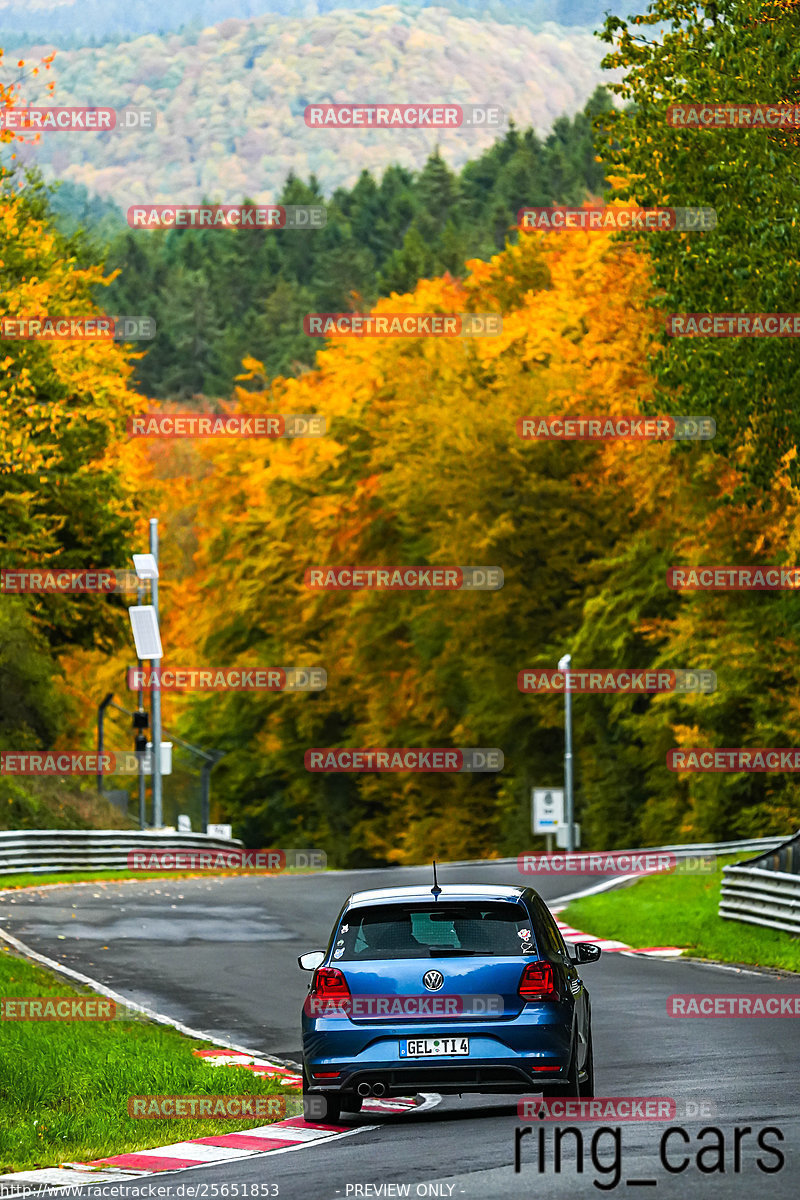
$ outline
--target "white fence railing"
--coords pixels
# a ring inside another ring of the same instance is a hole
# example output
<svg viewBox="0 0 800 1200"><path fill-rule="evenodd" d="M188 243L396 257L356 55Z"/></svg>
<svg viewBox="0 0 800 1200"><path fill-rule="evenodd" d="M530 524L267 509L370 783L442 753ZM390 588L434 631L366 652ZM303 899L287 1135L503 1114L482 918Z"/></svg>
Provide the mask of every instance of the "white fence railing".
<svg viewBox="0 0 800 1200"><path fill-rule="evenodd" d="M719 917L764 926L800 935L800 875L750 866L734 865L724 867L719 910Z"/></svg>
<svg viewBox="0 0 800 1200"><path fill-rule="evenodd" d="M240 841L217 838L198 833L182 833L162 831L33 830L29 831L0 831L0 877L20 873L38 874L77 871L88 868L110 869L127 869L129 852L138 849L226 849L243 846Z"/></svg>

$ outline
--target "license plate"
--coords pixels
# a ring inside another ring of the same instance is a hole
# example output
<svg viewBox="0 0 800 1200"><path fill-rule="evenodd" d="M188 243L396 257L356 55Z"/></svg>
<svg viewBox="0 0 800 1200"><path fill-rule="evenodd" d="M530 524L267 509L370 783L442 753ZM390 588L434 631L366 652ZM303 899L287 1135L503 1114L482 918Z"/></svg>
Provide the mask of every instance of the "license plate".
<svg viewBox="0 0 800 1200"><path fill-rule="evenodd" d="M400 1041L400 1057L465 1056L469 1056L469 1037L442 1037L435 1039L406 1039Z"/></svg>

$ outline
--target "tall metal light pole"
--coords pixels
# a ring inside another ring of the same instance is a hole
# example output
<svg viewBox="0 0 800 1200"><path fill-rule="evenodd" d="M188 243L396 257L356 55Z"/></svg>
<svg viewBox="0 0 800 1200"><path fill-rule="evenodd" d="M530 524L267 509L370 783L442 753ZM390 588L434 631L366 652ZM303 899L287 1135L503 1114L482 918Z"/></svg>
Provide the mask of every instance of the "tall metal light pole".
<svg viewBox="0 0 800 1200"><path fill-rule="evenodd" d="M565 686L565 753L564 757L565 773L565 814L567 829L567 852L571 853L575 850L574 839L573 779L572 732L572 714L571 691L569 686ZM568 672L571 664L571 654L566 654L559 660L558 667L560 671ZM568 679L565 679L565 685L568 685Z"/></svg>
<svg viewBox="0 0 800 1200"><path fill-rule="evenodd" d="M150 538L151 554L133 554L134 566L139 580L150 582L152 603L148 605L138 605L130 607L128 612L138 659L149 661L151 666L151 706L153 722L152 738L153 810L153 827L158 828L162 827L161 776L161 723L160 700L160 663L163 655L158 618L158 568L156 556L152 549L158 550L157 520L150 519Z"/></svg>
<svg viewBox="0 0 800 1200"><path fill-rule="evenodd" d="M160 660L154 663L151 659L152 682L151 701L152 723L153 815L153 824L156 829L162 828L163 822L161 756L161 731ZM158 567L159 555L158 521L155 517L149 520L149 549ZM151 602L155 612L156 621L160 629L158 594L158 572L151 580Z"/></svg>
<svg viewBox="0 0 800 1200"><path fill-rule="evenodd" d="M213 751L209 754L204 754L206 759L201 770L201 831L207 834L210 814L210 772L219 760L225 756L226 752L218 751ZM196 749L195 753L202 753Z"/></svg>
<svg viewBox="0 0 800 1200"><path fill-rule="evenodd" d="M141 831L146 828L146 781L143 757L140 756L138 762L138 797L139 823ZM137 696L137 709L141 714L144 710L144 697L141 673L139 677L140 684ZM144 598L144 590L141 585L137 589L137 605L142 606ZM142 660L137 658L137 663L140 673L142 665Z"/></svg>
<svg viewBox="0 0 800 1200"><path fill-rule="evenodd" d="M114 693L112 692L107 694L98 707L97 735L98 757L98 763L97 786L99 792L103 794L103 773L102 768L104 748L104 722L105 710L113 698Z"/></svg>

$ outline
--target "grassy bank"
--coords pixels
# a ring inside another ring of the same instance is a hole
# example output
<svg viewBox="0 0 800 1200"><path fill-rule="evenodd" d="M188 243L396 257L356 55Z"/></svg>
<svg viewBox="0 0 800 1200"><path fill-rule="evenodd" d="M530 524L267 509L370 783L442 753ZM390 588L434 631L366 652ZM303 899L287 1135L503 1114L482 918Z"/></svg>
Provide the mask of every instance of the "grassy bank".
<svg viewBox="0 0 800 1200"><path fill-rule="evenodd" d="M287 1116L301 1111L299 1095L245 1069L228 1066L212 1067L192 1054L195 1049L209 1048L207 1043L196 1042L167 1027L138 1019L90 1020L0 1020L0 1173L95 1159L189 1139L258 1127L282 1116L281 1112L252 1119L137 1119L128 1114L128 1099L133 1096L285 1096ZM95 993L76 990L60 978L20 958L0 944L0 997L97 997Z"/></svg>
<svg viewBox="0 0 800 1200"><path fill-rule="evenodd" d="M0 830L12 831L116 829L134 831L136 827L134 821L115 807L97 791L94 779L72 776L63 777L43 776L4 776L0 777Z"/></svg>
<svg viewBox="0 0 800 1200"><path fill-rule="evenodd" d="M636 948L667 945L682 947L687 955L727 962L800 971L800 940L788 933L739 922L720 919L717 915L723 866L753 856L739 855L717 859L716 870L708 874L672 874L644 877L632 885L572 902L559 916L569 924L594 936L621 940Z"/></svg>

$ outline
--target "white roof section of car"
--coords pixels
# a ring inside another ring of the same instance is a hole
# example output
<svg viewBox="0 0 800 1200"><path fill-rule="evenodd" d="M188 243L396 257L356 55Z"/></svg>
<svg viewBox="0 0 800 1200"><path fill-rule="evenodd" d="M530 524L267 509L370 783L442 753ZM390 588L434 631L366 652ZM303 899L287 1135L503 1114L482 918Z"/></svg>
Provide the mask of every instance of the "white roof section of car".
<svg viewBox="0 0 800 1200"><path fill-rule="evenodd" d="M490 885L440 884L441 891L439 902L446 900L456 900L460 901L486 899L517 902L525 889L520 886ZM431 882L430 886L411 886L366 890L353 893L348 899L348 906L412 901L429 902L434 900Z"/></svg>

